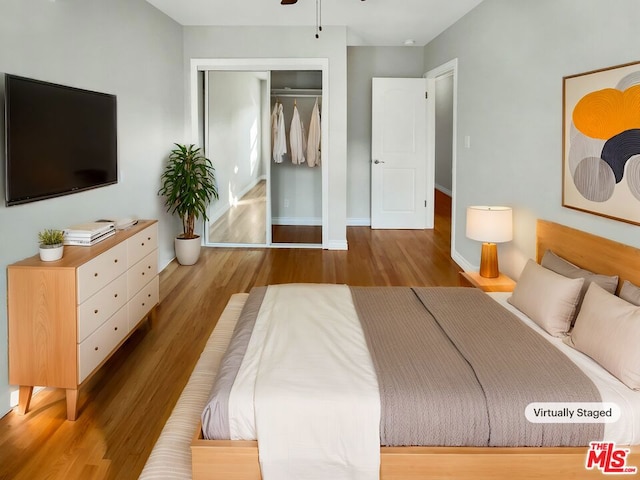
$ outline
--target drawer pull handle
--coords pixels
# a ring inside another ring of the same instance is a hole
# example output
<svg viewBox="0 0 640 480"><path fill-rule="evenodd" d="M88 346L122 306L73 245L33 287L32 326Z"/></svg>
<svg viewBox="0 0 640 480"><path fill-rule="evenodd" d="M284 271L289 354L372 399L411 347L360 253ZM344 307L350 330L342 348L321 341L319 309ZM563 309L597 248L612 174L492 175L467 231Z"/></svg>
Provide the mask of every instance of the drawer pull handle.
<svg viewBox="0 0 640 480"><path fill-rule="evenodd" d="M152 240L151 239L151 237L148 237L148 241Z"/></svg>
<svg viewBox="0 0 640 480"><path fill-rule="evenodd" d="M151 298L151 294L149 292L148 297Z"/></svg>
<svg viewBox="0 0 640 480"><path fill-rule="evenodd" d="M98 309L95 309L94 312L94 314L97 314L98 313Z"/></svg>
<svg viewBox="0 0 640 480"><path fill-rule="evenodd" d="M143 277L145 274L145 272L142 272Z"/></svg>
<svg viewBox="0 0 640 480"><path fill-rule="evenodd" d="M95 347L95 349L93 350L98 351L99 349L99 347Z"/></svg>
<svg viewBox="0 0 640 480"><path fill-rule="evenodd" d="M114 329L116 332L118 329L117 325Z"/></svg>
<svg viewBox="0 0 640 480"><path fill-rule="evenodd" d="M148 269L151 269L151 265L150 266L149 264Z"/></svg>
<svg viewBox="0 0 640 480"><path fill-rule="evenodd" d="M114 263L118 263L118 259L116 259L115 258Z"/></svg>
<svg viewBox="0 0 640 480"><path fill-rule="evenodd" d="M141 246L144 246L146 244L143 242L142 241Z"/></svg>
<svg viewBox="0 0 640 480"><path fill-rule="evenodd" d="M98 272L94 273L94 277L98 277L98 273L96 273Z"/></svg>
<svg viewBox="0 0 640 480"><path fill-rule="evenodd" d="M144 301L142 304L143 308L145 305Z"/></svg>
<svg viewBox="0 0 640 480"><path fill-rule="evenodd" d="M114 295L114 298L117 298L118 296L118 295L116 292Z"/></svg>

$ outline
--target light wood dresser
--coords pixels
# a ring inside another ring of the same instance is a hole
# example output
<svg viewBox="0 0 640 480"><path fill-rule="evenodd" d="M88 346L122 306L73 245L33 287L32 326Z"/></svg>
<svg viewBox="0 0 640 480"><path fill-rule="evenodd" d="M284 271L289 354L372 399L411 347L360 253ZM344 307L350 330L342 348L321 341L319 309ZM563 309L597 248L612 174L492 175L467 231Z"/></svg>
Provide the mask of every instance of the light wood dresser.
<svg viewBox="0 0 640 480"><path fill-rule="evenodd" d="M28 411L34 386L66 388L67 418L75 421L78 411L78 390L111 356L145 319L154 315L159 299L157 240L157 221L144 220L91 247L77 246L65 246L63 259L52 262L42 262L37 255L7 267L8 283L9 380L12 385L19 385L19 411L22 415Z"/></svg>

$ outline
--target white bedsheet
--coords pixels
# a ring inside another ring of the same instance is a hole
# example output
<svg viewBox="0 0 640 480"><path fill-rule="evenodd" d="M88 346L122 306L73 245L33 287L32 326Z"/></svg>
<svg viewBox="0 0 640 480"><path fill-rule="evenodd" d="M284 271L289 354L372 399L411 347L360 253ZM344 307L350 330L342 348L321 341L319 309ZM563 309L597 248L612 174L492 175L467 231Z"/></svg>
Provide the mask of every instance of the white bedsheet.
<svg viewBox="0 0 640 480"><path fill-rule="evenodd" d="M506 301L512 293L498 292L493 292L488 294L496 301L512 312L526 324L541 335L560 350L576 364L592 381L598 389L604 402L611 402L617 404L621 410L620 421L605 424L604 441L615 442L620 445L633 445L640 444L640 391L633 391L613 376L596 362L589 357L563 343L561 338L553 337L547 333L524 314Z"/></svg>
<svg viewBox="0 0 640 480"><path fill-rule="evenodd" d="M244 361L231 391L229 418L232 439L257 439L263 480L379 479L380 455L379 440L380 402L376 374L353 303L349 287L342 285L293 284L289 285L269 286L257 319Z"/></svg>

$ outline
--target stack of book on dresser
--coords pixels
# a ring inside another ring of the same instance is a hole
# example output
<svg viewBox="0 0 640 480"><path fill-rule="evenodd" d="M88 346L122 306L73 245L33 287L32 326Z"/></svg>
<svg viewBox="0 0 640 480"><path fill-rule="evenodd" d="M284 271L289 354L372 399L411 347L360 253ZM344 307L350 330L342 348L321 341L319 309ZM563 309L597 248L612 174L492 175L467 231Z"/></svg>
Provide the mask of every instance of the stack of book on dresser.
<svg viewBox="0 0 640 480"><path fill-rule="evenodd" d="M117 233L113 222L89 222L64 229L64 245L68 245L91 246Z"/></svg>

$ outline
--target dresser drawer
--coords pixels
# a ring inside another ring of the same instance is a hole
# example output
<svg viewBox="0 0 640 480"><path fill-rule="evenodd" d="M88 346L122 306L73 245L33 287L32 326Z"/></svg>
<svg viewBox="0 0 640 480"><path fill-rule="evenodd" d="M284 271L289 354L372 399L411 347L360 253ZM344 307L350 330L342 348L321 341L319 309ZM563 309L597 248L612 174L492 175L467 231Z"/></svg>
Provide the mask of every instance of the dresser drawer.
<svg viewBox="0 0 640 480"><path fill-rule="evenodd" d="M126 306L119 310L100 327L81 343L78 346L78 383L81 383L114 349L128 334L128 312Z"/></svg>
<svg viewBox="0 0 640 480"><path fill-rule="evenodd" d="M157 265L157 250L154 250L149 254L133 266L127 271L128 299L132 298L148 283L157 275L158 266Z"/></svg>
<svg viewBox="0 0 640 480"><path fill-rule="evenodd" d="M128 304L129 312L129 330L133 330L137 325L159 301L159 278L157 275L153 280L146 285Z"/></svg>
<svg viewBox="0 0 640 480"><path fill-rule="evenodd" d="M83 341L110 317L117 311L127 303L127 274L122 274L79 306L78 311L78 344Z"/></svg>
<svg viewBox="0 0 640 480"><path fill-rule="evenodd" d="M126 271L127 267L127 248L124 242L117 245L86 263L80 266L77 270L78 292L78 304L82 304L87 299L112 281Z"/></svg>
<svg viewBox="0 0 640 480"><path fill-rule="evenodd" d="M145 257L150 253L157 248L157 233L158 229L157 224L153 224L130 238L127 241L129 267L133 265Z"/></svg>

